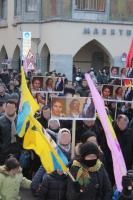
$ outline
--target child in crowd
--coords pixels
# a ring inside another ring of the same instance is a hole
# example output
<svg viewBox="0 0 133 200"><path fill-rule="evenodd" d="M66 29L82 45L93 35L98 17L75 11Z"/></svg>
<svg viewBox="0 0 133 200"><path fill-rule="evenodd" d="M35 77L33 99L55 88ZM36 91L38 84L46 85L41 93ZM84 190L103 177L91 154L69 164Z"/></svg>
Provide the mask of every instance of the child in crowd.
<svg viewBox="0 0 133 200"><path fill-rule="evenodd" d="M20 187L29 188L30 188L31 184L31 181L22 176L22 170L18 161L15 157L10 157L5 161L5 165L0 167L0 199L5 200L15 200L19 199L19 193Z"/></svg>

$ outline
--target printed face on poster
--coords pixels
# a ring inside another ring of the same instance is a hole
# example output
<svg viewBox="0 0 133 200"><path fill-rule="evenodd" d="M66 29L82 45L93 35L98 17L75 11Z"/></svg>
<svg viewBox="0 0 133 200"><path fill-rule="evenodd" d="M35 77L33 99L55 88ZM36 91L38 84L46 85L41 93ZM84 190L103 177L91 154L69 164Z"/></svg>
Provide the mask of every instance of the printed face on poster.
<svg viewBox="0 0 133 200"><path fill-rule="evenodd" d="M133 101L133 87L129 86L128 87L115 85L111 86L113 85L103 85L101 88L101 96L102 96L104 100L113 101L123 102L130 101L128 102Z"/></svg>
<svg viewBox="0 0 133 200"><path fill-rule="evenodd" d="M110 70L110 76L111 78L124 79L133 79L133 68L131 67L132 68L118 67L111 67Z"/></svg>
<svg viewBox="0 0 133 200"><path fill-rule="evenodd" d="M40 108L41 109L43 109L41 108L47 104L47 94L43 92L38 92L40 91L36 92L33 92L32 95L37 103L39 104Z"/></svg>
<svg viewBox="0 0 133 200"><path fill-rule="evenodd" d="M74 120L72 119L79 120L95 120L96 116L96 112L95 107L93 101L94 100L90 97L80 97L76 98L70 97L52 97L51 102L51 118L55 118L65 120Z"/></svg>
<svg viewBox="0 0 133 200"><path fill-rule="evenodd" d="M58 92L57 93L61 92L61 94L64 90L64 78L62 77L48 77L38 76L34 76L33 78L32 76L31 90L34 91L45 91L47 93L54 93Z"/></svg>

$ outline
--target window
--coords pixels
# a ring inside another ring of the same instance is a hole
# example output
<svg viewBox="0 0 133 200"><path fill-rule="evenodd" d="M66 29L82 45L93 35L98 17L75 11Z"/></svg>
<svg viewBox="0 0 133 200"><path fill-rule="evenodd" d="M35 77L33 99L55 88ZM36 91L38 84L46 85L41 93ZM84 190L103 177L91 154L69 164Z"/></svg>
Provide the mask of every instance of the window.
<svg viewBox="0 0 133 200"><path fill-rule="evenodd" d="M16 16L21 15L22 3L22 1L20 0L14 0L14 16Z"/></svg>
<svg viewBox="0 0 133 200"><path fill-rule="evenodd" d="M36 12L37 10L37 0L26 0L26 12Z"/></svg>
<svg viewBox="0 0 133 200"><path fill-rule="evenodd" d="M104 12L105 10L105 0L76 0L76 9L79 10L86 10L93 11Z"/></svg>
<svg viewBox="0 0 133 200"><path fill-rule="evenodd" d="M1 0L0 3L0 18L5 19L7 18L7 0Z"/></svg>

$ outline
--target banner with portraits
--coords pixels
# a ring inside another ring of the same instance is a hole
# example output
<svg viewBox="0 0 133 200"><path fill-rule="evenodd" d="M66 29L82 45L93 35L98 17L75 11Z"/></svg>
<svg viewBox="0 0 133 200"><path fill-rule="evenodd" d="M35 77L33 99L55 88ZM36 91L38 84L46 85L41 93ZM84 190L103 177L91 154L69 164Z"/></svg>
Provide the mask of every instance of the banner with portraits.
<svg viewBox="0 0 133 200"><path fill-rule="evenodd" d="M51 100L51 118L53 118L65 120L74 120L72 119L79 120L95 120L96 116L96 112L95 107L93 101L94 100L90 97L80 97L76 98L72 97L52 97Z"/></svg>
<svg viewBox="0 0 133 200"><path fill-rule="evenodd" d="M128 116L129 120L131 120L133 116L133 103L131 102L121 102L111 101L105 100L107 101L104 101L105 106L108 114L112 117L112 119L116 120L117 116L120 114L124 114Z"/></svg>
<svg viewBox="0 0 133 200"><path fill-rule="evenodd" d="M110 68L110 78L121 79L133 79L133 68L119 67L114 67L114 66Z"/></svg>
<svg viewBox="0 0 133 200"><path fill-rule="evenodd" d="M115 85L102 85L101 87L100 85L100 90L101 96L102 96L104 100L112 101L121 102L129 102L129 103L133 101L133 87L129 86L130 87Z"/></svg>
<svg viewBox="0 0 133 200"><path fill-rule="evenodd" d="M57 93L55 92L60 93L58 92L63 93L64 89L64 78L62 77L51 77L47 76L49 77L43 76L33 76L31 82L31 91L35 92L40 91L42 91L46 93L54 93L52 92Z"/></svg>
<svg viewBox="0 0 133 200"><path fill-rule="evenodd" d="M32 92L32 95L35 100L39 105L40 107L40 111L43 107L43 106L47 105L47 101L48 97L47 98L47 93L38 91L39 92L34 92L36 91Z"/></svg>

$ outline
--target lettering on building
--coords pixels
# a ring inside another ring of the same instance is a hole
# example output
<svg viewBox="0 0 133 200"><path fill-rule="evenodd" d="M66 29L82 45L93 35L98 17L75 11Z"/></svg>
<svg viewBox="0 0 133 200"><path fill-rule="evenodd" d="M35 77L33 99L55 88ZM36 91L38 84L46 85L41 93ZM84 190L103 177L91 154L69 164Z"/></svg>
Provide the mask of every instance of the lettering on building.
<svg viewBox="0 0 133 200"><path fill-rule="evenodd" d="M110 29L102 28L104 29L93 28L93 29L89 27L87 28L85 27L83 31L83 34L94 35L105 35L110 36L108 35L113 36L125 36L129 37L133 36L133 31L128 29L129 30L117 29Z"/></svg>

